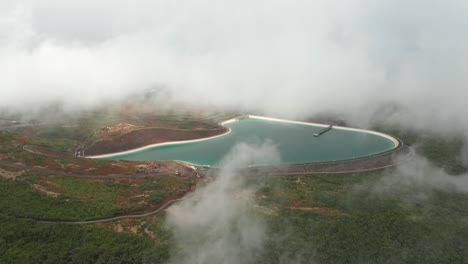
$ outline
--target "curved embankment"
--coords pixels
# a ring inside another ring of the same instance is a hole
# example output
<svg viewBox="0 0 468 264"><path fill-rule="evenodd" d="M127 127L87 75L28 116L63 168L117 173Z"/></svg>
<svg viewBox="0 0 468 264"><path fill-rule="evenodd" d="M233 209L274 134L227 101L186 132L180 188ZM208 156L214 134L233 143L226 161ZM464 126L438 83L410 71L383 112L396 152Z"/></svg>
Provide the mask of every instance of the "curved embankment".
<svg viewBox="0 0 468 264"><path fill-rule="evenodd" d="M370 130L354 128L350 127L341 126L337 125L333 125L333 129L346 130L351 131L355 131L369 134L373 134L378 136L383 137L393 142L394 146L393 148L397 148L401 142L400 140L396 139L396 138L380 132ZM327 128L331 125L327 125L318 123L308 122L294 121L276 118L265 117L261 116L249 115L248 118L267 120L279 122L295 124L308 125L316 126L326 128ZM221 123L224 124L225 122ZM230 119L229 122L231 122Z"/></svg>
<svg viewBox="0 0 468 264"><path fill-rule="evenodd" d="M403 161L408 159L414 153L411 149L398 139L399 143L397 147L391 150L382 153L360 158L334 161L298 164L274 166L263 166L240 169L241 173L254 176L295 175L326 174L340 174L364 172L389 168L394 166ZM198 169L199 175L216 174L220 171L218 168L213 168L203 167Z"/></svg>
<svg viewBox="0 0 468 264"><path fill-rule="evenodd" d="M394 146L392 149L378 154L359 158L333 161L298 164L275 166L268 166L249 168L245 169L246 172L254 174L260 171L265 174L272 175L304 174L323 173L346 173L367 171L386 168L395 165L397 156L409 152L409 149L399 139L380 132L339 126L334 126L335 129L357 131L370 134L374 134L388 139L393 142ZM201 141L216 137L222 136L230 132L229 128L225 127L220 129L208 130L196 130L192 131L186 130L162 129L160 128L136 130L115 139L99 141L87 148L86 153L90 158L97 158L138 151L158 145L169 144L173 144L178 142ZM219 124L221 126L245 118L263 119L281 122L327 127L328 125L306 122L302 122L258 116L247 115L225 121ZM194 165L201 174L206 174L208 169L204 166L200 166ZM209 168L210 171L216 173L217 168Z"/></svg>
<svg viewBox="0 0 468 264"><path fill-rule="evenodd" d="M217 129L201 130L186 130L162 128L147 128L136 130L115 138L102 140L98 141L84 149L84 156L92 158L98 158L121 153L131 152L151 147L159 144L178 141L204 139L222 135L230 131L225 127L221 127Z"/></svg>

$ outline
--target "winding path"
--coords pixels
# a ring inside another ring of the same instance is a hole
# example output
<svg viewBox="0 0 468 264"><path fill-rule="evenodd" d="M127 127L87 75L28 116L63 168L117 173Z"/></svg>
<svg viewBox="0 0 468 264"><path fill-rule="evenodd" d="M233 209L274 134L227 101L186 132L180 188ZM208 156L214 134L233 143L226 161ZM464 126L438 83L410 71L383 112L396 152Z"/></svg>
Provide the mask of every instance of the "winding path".
<svg viewBox="0 0 468 264"><path fill-rule="evenodd" d="M159 173L145 174L118 174L96 175L87 175L73 174L46 168L38 167L15 163L0 160L0 167L6 167L29 170L45 173L67 177L89 178L96 179L107 179L130 178L162 177L178 177L173 174L163 174ZM31 217L16 217L18 218L31 219L41 223L53 223L76 224L92 224L110 222L125 219L137 218L141 218L156 214L160 212L172 204L183 199L184 198L177 198L175 199L171 199L166 202L154 210L146 213L140 214L131 214L118 216L107 218L93 220L75 221L51 220L44 220L38 219ZM188 191L192 187L190 187L183 192L174 195L178 197L184 196Z"/></svg>
<svg viewBox="0 0 468 264"><path fill-rule="evenodd" d="M175 202L183 200L183 198L178 198L180 199L173 199L168 201L161 206L155 210L147 213L141 214L129 215L125 215L108 218L92 220L78 221L73 221L51 220L40 220L32 218L29 218L41 223L48 223L75 224L92 224L103 223L121 220L125 219L140 218L147 217L158 213L168 207Z"/></svg>

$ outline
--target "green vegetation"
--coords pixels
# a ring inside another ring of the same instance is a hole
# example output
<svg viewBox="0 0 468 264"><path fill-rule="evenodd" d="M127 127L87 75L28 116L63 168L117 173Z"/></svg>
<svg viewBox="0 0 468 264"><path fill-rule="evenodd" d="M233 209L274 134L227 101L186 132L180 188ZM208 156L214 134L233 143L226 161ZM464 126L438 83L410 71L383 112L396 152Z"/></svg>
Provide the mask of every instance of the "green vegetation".
<svg viewBox="0 0 468 264"><path fill-rule="evenodd" d="M46 127L38 132L38 136L42 138L55 139L59 138L60 139L80 140L84 136L92 132L88 129L84 129L80 127L68 127L56 126L52 126L50 127Z"/></svg>
<svg viewBox="0 0 468 264"><path fill-rule="evenodd" d="M73 152L74 149L76 145L76 141L74 141L69 139L65 139L55 138L56 139L45 138L35 137L30 139L28 143L34 145L39 145L53 148L54 149L65 152Z"/></svg>
<svg viewBox="0 0 468 264"><path fill-rule="evenodd" d="M2 263L139 263L150 260L153 263L158 263L161 256L157 254L163 251L165 245L159 245L147 237L125 234L120 234L98 227L78 225L50 224L42 224L31 220L19 219L0 214L1 231L0 234L0 257Z"/></svg>
<svg viewBox="0 0 468 264"><path fill-rule="evenodd" d="M147 192L149 201L154 204L157 204L162 202L173 193L177 193L186 189L190 185L190 181L186 181L182 182L180 178L172 177L168 177L164 178L146 178L144 183L140 185L139 190Z"/></svg>
<svg viewBox="0 0 468 264"><path fill-rule="evenodd" d="M156 190L162 190L160 191L169 190L182 190L186 188L190 185L190 181L184 180L180 178L176 177L158 177L156 178L145 178L143 183L139 186L139 189L143 191Z"/></svg>
<svg viewBox="0 0 468 264"><path fill-rule="evenodd" d="M11 133L5 132L0 131L0 141L2 142L6 142L14 140L14 138L12 134Z"/></svg>
<svg viewBox="0 0 468 264"><path fill-rule="evenodd" d="M33 174L26 177L21 177L15 181L6 179L0 178L0 212L13 216L46 220L63 220L72 221L108 218L128 211L141 209L140 202L147 200L145 204L155 204L163 201L168 197L185 189L191 183L187 179L172 177L164 177L144 180L148 183L143 187L148 197L140 196L128 202L118 202L120 196L125 200L135 195L142 193L137 187L132 187L130 183L125 182L107 181L102 180L98 181L80 178L54 177L38 177ZM53 192L46 194L45 186L52 187ZM152 181L154 185L148 186Z"/></svg>
<svg viewBox="0 0 468 264"><path fill-rule="evenodd" d="M434 165L445 169L450 175L457 175L468 171L467 167L463 162L461 158L461 153L464 142L460 136L443 138L437 135L432 134L421 136L417 132L398 129L393 128L391 129L384 126L375 126L373 129L393 135L399 138L408 145L415 147L416 152L431 161Z"/></svg>
<svg viewBox="0 0 468 264"><path fill-rule="evenodd" d="M461 149L463 145L463 141L459 138L451 139L446 139L430 138L422 141L420 146L417 149L419 153L420 153L434 163L436 166L444 168L449 174L455 175L463 173L468 171L468 169L461 159L460 157Z"/></svg>
<svg viewBox="0 0 468 264"><path fill-rule="evenodd" d="M118 190L119 185L111 182L95 181L91 181L87 179L73 178L59 177L55 177L52 179L54 183L59 185L61 191L66 198L72 200L79 200L93 202L108 201L112 201L118 194L119 188Z"/></svg>
<svg viewBox="0 0 468 264"><path fill-rule="evenodd" d="M391 174L370 173L364 174L318 176L303 176L299 184L296 178L285 178L265 179L264 186L259 192L259 197L265 197L270 208L278 208L277 213L267 217L270 228L269 234L278 234L268 239L266 253L262 258L261 263L276 263L281 256L300 256L306 264L312 259L320 263L464 263L468 257L468 210L468 195L433 191L431 197L422 198L415 194L428 193L421 189L400 191L395 189L390 193L385 194L375 191L383 177L391 177Z"/></svg>
<svg viewBox="0 0 468 264"><path fill-rule="evenodd" d="M104 218L113 216L118 213L122 212L121 206L112 203L111 198L115 191L110 189L106 185L96 184L90 190L86 190L83 196L89 199L79 199L82 191L86 189L89 185L82 185L78 184L70 189L75 191L66 190L65 195L60 195L57 197L53 197L32 188L31 184L27 182L19 180L13 181L0 178L0 212L9 215L19 217L28 217L36 219L51 220L86 220Z"/></svg>
<svg viewBox="0 0 468 264"><path fill-rule="evenodd" d="M392 169L383 171L342 175L321 175L249 178L249 182L261 187L256 194L256 202L259 214L265 218L268 236L258 263L276 263L281 262L316 263L468 263L468 195L427 186L389 181L397 177ZM82 220L110 217L133 210L146 208L150 204L156 204L190 186L191 180L175 177L116 180L100 180L42 175L31 172L24 173L15 180L0 178L0 263L159 263L167 261L173 242L170 231L164 226L164 213L157 216L157 220L147 218L123 222L124 233L114 232L116 223L97 225L48 224L29 219ZM468 170L460 158L461 148L464 143L460 138L442 139L434 135L421 136L412 132L382 128L378 129L394 135L415 147L417 152L452 175L460 175ZM121 122L123 118L95 118L76 119L77 124L88 129L55 127L39 131L37 135L27 140L28 144L44 145L64 151L72 151L77 141L93 139L93 130L106 125ZM4 143L0 149L1 154L19 153L26 162L33 159L37 162L59 162L64 165L72 161L66 158L54 159L44 156L25 153L10 141L18 141L18 134L0 132L0 143ZM166 118L152 121L151 125L163 124L181 128L192 128L201 124L186 124ZM135 235L127 232L132 227L136 228Z"/></svg>
<svg viewBox="0 0 468 264"><path fill-rule="evenodd" d="M259 204L271 208L277 208L277 213L268 217L271 234L279 234L268 239L267 248L260 263L276 263L280 257L298 259L300 263L308 263L313 260L319 263L467 263L468 257L468 194L439 190L423 184L411 185L396 182L389 186L387 181L395 176L392 170L387 171L341 175L316 175L297 177L281 177L261 179L263 187L258 192ZM443 168L452 175L458 175L467 171L461 160L461 148L464 142L459 138L442 139L435 136L422 136L407 131L387 130L386 132L400 137L403 141L416 147L417 153L428 159L436 166Z"/></svg>

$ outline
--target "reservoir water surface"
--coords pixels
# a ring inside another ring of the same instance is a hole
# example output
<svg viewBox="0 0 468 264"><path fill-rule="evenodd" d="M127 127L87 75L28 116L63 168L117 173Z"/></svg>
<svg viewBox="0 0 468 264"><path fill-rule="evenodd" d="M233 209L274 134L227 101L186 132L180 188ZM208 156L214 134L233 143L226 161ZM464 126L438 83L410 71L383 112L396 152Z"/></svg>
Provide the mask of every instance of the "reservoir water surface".
<svg viewBox="0 0 468 264"><path fill-rule="evenodd" d="M340 127L336 127L317 137L313 135L324 129L324 125L295 122L285 122L280 120L257 118L247 118L223 124L231 129L230 133L217 137L204 140L161 145L130 153L107 156L105 159L120 159L146 161L157 160L178 160L200 165L206 165L215 166L234 145L241 142L255 144L260 144L267 141L276 146L281 156L282 164L295 164L343 160L364 157L384 152L395 148L398 143L394 138L377 132ZM265 165L279 165L277 164L261 164Z"/></svg>

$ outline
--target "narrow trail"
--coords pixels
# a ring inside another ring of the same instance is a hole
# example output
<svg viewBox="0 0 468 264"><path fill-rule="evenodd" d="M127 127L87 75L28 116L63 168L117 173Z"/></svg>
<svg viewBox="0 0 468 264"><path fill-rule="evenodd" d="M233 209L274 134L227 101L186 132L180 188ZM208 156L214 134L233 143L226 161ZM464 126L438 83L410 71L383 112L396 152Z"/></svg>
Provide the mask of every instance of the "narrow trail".
<svg viewBox="0 0 468 264"><path fill-rule="evenodd" d="M153 173L123 174L88 175L74 174L52 169L32 166L0 160L0 167L7 167L27 170L50 174L59 176L80 178L101 179L109 179L132 178L162 177L181 177L176 175L167 173ZM75 221L51 220L42 220L30 217L16 217L18 218L31 219L37 222L42 223L67 224L93 224L110 222L125 219L142 218L156 214L162 211L174 203L183 199L183 196L192 190L193 184L189 187L180 193L173 195L177 198L169 200L154 210L146 213L138 214L134 214L130 213L126 215L123 215L107 218L93 220Z"/></svg>
<svg viewBox="0 0 468 264"><path fill-rule="evenodd" d="M176 202L179 201L183 200L183 198L179 198L177 199L173 199L168 201L158 208L153 211L147 213L141 214L129 215L125 215L108 218L98 219L94 220L76 221L51 220L40 220L32 218L28 218L28 219L32 219L40 223L64 224L93 224L104 223L121 220L125 219L142 218L157 214Z"/></svg>

